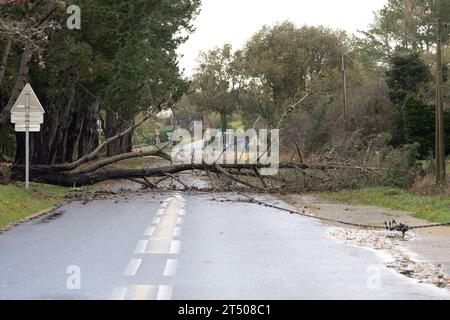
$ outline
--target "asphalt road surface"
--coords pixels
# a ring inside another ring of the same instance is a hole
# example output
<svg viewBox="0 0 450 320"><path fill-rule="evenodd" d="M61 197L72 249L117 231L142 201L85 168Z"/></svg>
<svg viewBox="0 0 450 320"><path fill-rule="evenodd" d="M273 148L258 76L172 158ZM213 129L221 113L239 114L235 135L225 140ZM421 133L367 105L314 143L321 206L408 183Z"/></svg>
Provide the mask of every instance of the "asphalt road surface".
<svg viewBox="0 0 450 320"><path fill-rule="evenodd" d="M326 236L327 228L314 220L251 204L211 201L221 195L153 194L149 193L84 204L75 201L52 214L18 226L0 236L0 299L115 299L138 300L231 299L235 300L254 299L449 299L448 291L429 285L418 283L384 267L382 258L372 251L343 244Z"/></svg>

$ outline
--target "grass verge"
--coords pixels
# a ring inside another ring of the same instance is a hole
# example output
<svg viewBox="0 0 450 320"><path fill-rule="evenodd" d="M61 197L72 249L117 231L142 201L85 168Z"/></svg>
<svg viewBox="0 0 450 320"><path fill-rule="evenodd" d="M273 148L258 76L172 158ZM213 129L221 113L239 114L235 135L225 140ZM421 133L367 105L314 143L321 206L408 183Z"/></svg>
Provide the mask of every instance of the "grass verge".
<svg viewBox="0 0 450 320"><path fill-rule="evenodd" d="M433 222L445 222L450 221L450 197L446 196L420 196L401 189L381 187L369 188L354 190L348 190L339 192L319 193L318 196L328 200L343 203L369 205L387 208L400 211L411 212L415 217Z"/></svg>
<svg viewBox="0 0 450 320"><path fill-rule="evenodd" d="M44 210L49 209L56 205L63 203L65 198L64 197L70 189L61 187L39 184L31 184L30 188L30 192L26 192L21 186L13 185L0 185L0 231L10 224L25 219L30 216Z"/></svg>

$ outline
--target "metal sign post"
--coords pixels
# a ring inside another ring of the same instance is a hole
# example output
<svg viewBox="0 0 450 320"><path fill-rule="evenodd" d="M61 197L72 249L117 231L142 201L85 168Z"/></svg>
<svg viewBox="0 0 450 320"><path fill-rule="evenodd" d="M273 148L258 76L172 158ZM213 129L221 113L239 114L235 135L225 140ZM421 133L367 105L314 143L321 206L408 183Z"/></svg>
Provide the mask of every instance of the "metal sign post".
<svg viewBox="0 0 450 320"><path fill-rule="evenodd" d="M15 132L25 132L25 187L26 191L29 191L30 179L29 171L30 167L30 132L39 132L41 128L41 124L43 124L45 111L34 92L30 84L26 84L19 97L15 103L11 111L11 123L15 124Z"/></svg>
<svg viewBox="0 0 450 320"><path fill-rule="evenodd" d="M30 121L30 94L28 91L25 96L25 120L26 131L25 133L26 137L25 156L26 160L25 169L25 190L29 192L29 135L30 129L29 131Z"/></svg>

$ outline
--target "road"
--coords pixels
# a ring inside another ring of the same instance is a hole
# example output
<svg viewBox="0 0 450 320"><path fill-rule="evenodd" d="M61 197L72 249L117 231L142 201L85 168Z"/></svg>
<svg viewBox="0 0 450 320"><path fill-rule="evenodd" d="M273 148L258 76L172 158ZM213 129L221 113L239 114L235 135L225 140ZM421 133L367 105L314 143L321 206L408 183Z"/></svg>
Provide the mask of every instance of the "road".
<svg viewBox="0 0 450 320"><path fill-rule="evenodd" d="M449 299L448 292L430 285L419 284L384 267L382 258L367 249L345 245L327 236L327 228L316 221L252 204L215 201L211 198L228 197L232 195L192 195L171 193L163 194L143 193L83 204L76 202L67 205L52 214L18 226L0 236L0 299L115 299L119 300L256 299ZM374 270L379 272L379 285L373 286L370 278Z"/></svg>

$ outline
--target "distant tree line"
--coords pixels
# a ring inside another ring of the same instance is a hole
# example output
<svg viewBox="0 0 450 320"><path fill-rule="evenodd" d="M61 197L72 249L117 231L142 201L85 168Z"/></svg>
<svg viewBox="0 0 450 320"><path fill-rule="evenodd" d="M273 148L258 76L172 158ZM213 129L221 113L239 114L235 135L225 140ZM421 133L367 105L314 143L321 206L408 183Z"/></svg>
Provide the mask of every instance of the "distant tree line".
<svg viewBox="0 0 450 320"><path fill-rule="evenodd" d="M309 154L327 151L329 155L339 149L348 149L349 142L361 136L369 142L357 148L371 148L373 137L382 137L383 143L393 148L418 143L419 157L427 157L434 149L434 120L435 74L434 56L437 20L450 21L450 0L390 0L376 15L372 25L360 37L321 26L298 26L288 21L262 28L249 39L243 48L235 50L228 44L201 54L199 64L191 80L185 79L178 65L177 49L193 30L192 21L199 11L200 0L76 0L4 1L0 6L0 155L14 156L17 163L23 162L23 134L15 135L9 121L9 111L26 81L30 81L46 110L46 121L41 133L32 135L32 161L36 164L50 164L71 162L92 152L103 141L118 134L133 124L137 117L168 97L174 103L168 105L178 123L187 126L193 120L213 121L224 130L232 126L281 128L283 148ZM107 145L107 154L111 156L131 151L133 130ZM65 25L67 17L66 9L71 3L82 7L82 30L68 30ZM446 133L450 135L448 67L445 71ZM347 99L344 106L343 69L345 65ZM448 66L450 51L447 47L444 51L444 64ZM443 38L448 45L449 32L447 28ZM447 138L447 152L450 152L450 138Z"/></svg>
<svg viewBox="0 0 450 320"><path fill-rule="evenodd" d="M188 93L180 105L180 116L201 118L205 121L215 121L225 130L231 122L242 122L245 127L281 128L285 149L294 151L296 143L307 153L319 152L325 148L333 150L342 146L357 133L366 137L377 135L389 138L388 144L396 149L406 144L419 143L418 153L421 158L427 157L434 152L435 120L435 53L437 20L450 21L450 0L390 0L375 16L373 24L359 37L341 31L319 26L297 26L288 21L264 27L249 39L242 49L235 50L228 44L201 54L200 61ZM448 69L450 50L444 49L447 152L450 153L450 125ZM346 112L344 112L343 72L345 66L347 91ZM448 43L449 29L444 32L444 41Z"/></svg>

